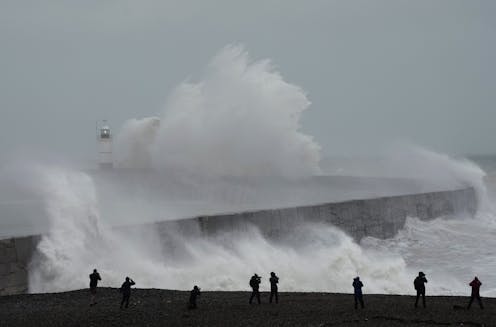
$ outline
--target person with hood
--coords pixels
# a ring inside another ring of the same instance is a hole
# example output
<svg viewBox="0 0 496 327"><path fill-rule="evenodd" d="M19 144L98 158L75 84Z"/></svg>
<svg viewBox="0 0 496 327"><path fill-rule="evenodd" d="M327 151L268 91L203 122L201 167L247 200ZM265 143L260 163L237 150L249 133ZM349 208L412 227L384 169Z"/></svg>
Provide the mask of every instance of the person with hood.
<svg viewBox="0 0 496 327"><path fill-rule="evenodd" d="M470 285L472 289L471 292L471 296L467 309L471 309L470 308L475 298L476 299L477 299L481 309L483 309L483 306L480 295L480 287L482 284L478 278L477 276L469 283L469 287Z"/></svg>
<svg viewBox="0 0 496 327"><path fill-rule="evenodd" d="M123 295L120 307L122 309L125 302L125 308L128 308L130 296L131 294L131 286L135 285L135 283L131 278L127 277L126 277L125 281L122 285L120 289L120 291L122 294Z"/></svg>
<svg viewBox="0 0 496 327"><path fill-rule="evenodd" d="M415 305L416 309L418 306L418 301L420 296L422 296L423 304L424 309L426 307L425 296L425 283L427 283L428 282L423 272L419 272L418 276L415 278L414 282L414 286L416 290L417 293Z"/></svg>
<svg viewBox="0 0 496 327"><path fill-rule="evenodd" d="M354 293L355 309L359 308L358 307L358 302L360 303L362 310L364 307L364 303L363 298L362 287L364 286L359 277L357 275L357 277L353 279L353 281L352 285L354 289Z"/></svg>
<svg viewBox="0 0 496 327"><path fill-rule="evenodd" d="M251 278L249 282L250 287L252 288L252 293L249 302L250 305L252 302L253 298L257 297L258 304L262 304L261 303L260 299L259 286L261 282L261 277L259 276L255 273Z"/></svg>
<svg viewBox="0 0 496 327"><path fill-rule="evenodd" d="M270 297L269 299L269 303L272 303L272 300L274 296L276 305L278 302L278 283L279 279L274 272L271 272L270 275L271 276L269 280L270 281L271 289Z"/></svg>
<svg viewBox="0 0 496 327"><path fill-rule="evenodd" d="M92 274L89 275L90 280L90 284L89 284L91 296L91 301L90 306L92 306L96 304L96 299L97 285L101 278L98 272L97 273L97 269L94 269Z"/></svg>
<svg viewBox="0 0 496 327"><path fill-rule="evenodd" d="M200 289L199 287L195 285L193 289L190 293L189 304L188 308L191 309L195 309L197 308L197 304L196 301L197 297L201 295Z"/></svg>

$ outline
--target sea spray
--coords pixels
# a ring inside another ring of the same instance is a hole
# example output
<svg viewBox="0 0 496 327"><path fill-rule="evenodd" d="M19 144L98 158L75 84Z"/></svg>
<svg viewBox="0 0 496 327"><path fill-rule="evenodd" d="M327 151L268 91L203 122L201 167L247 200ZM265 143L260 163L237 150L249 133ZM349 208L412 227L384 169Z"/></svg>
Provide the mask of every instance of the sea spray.
<svg viewBox="0 0 496 327"><path fill-rule="evenodd" d="M141 119L131 119L125 122L120 131L116 140L114 158L117 167L122 168L147 168L147 169L151 168L152 164L151 148L155 142L158 131L160 127L160 119L157 117L149 117Z"/></svg>
<svg viewBox="0 0 496 327"><path fill-rule="evenodd" d="M30 272L30 292L60 291L87 287L87 275L94 268L98 268L103 278L102 286L118 286L124 276L130 275L138 282L140 287L156 287L180 289L188 289L193 284L200 284L205 290L242 290L247 288L246 279L251 271L263 274L275 270L281 275L281 289L289 291L329 291L344 292L348 290L349 279L358 271L364 280L368 280L368 291L394 293L403 291L408 284L405 262L399 257L363 249L344 233L333 226L317 225L303 225L279 242L273 242L264 238L256 228L205 238L200 234L180 235L174 231L159 235L152 225L147 226L112 229L100 223L95 191L91 177L81 172L58 168L49 168L45 171L39 170L41 175L39 184L45 195L47 212L50 217L50 233L43 236L38 246L39 252Z"/></svg>
<svg viewBox="0 0 496 327"><path fill-rule="evenodd" d="M59 290L66 287L71 288L82 283L84 276L79 276L74 273L86 268L85 264L97 254L102 238L100 234L96 196L91 177L81 172L55 167L47 167L36 165L30 173L33 177L31 186L44 200L46 214L49 219L49 232L42 237L38 245L38 252L30 270L30 290L37 292L52 290Z"/></svg>
<svg viewBox="0 0 496 327"><path fill-rule="evenodd" d="M200 284L205 290L247 290L246 276L254 272L261 274L276 270L281 278L281 290L296 291L324 291L349 292L350 278L359 273L366 286L366 292L401 294L412 294L411 280L419 270L426 272L430 281L428 288L430 294L465 294L466 280L476 274L483 280L482 295L494 295L496 290L491 272L496 270L496 261L491 240L496 228L494 214L480 211L476 217L446 217L427 222L412 218L407 219L405 227L393 239L381 240L366 238L359 245L335 226L304 224L278 241L267 239L255 228L223 234L213 237L204 237L197 229L183 235L174 230L159 231L152 225L113 229L100 222L99 202L92 177L80 171L57 167L38 167L30 179L43 196L50 221L50 232L43 236L38 248L39 254L30 271L30 292L59 291L87 287L87 274L95 267L101 271L104 286L117 286L127 274L135 277L141 287L188 289L194 284Z"/></svg>
<svg viewBox="0 0 496 327"><path fill-rule="evenodd" d="M440 153L415 145L401 145L396 144L389 152L387 163L383 167L388 173L388 177L399 177L415 179L424 183L426 187L435 187L444 189L449 188L458 188L473 187L476 191L480 210L492 210L488 201L486 187L483 179L486 174L481 168L471 161L465 158L455 158L446 154Z"/></svg>
<svg viewBox="0 0 496 327"><path fill-rule="evenodd" d="M296 178L319 173L320 147L312 137L301 132L300 121L302 113L309 108L310 102L301 88L285 81L280 73L276 71L269 60L252 61L242 46L230 45L222 49L210 62L201 80L197 82L183 82L168 97L164 111L158 124L156 118L128 121L117 138L117 155L120 166L147 166L163 171L188 175L241 176L283 176L287 178Z"/></svg>
<svg viewBox="0 0 496 327"><path fill-rule="evenodd" d="M375 156L367 157L335 158L334 162L328 163L323 169L327 174L334 175L410 179L419 185L419 191L425 192L442 191L449 189L458 189L468 187L473 187L477 194L479 209L492 211L491 204L488 199L484 178L486 174L477 164L463 157L454 157L425 148L420 146L402 142L396 142L378 152Z"/></svg>
<svg viewBox="0 0 496 327"><path fill-rule="evenodd" d="M411 270L415 269L424 271L428 276L429 281L428 288L431 294L463 295L469 293L468 283L474 276L478 276L483 282L485 286L480 290L484 296L496 296L496 254L493 250L496 246L494 235L496 231L496 216L478 213L475 218L465 216L453 217L441 217L431 221L422 221L416 218L408 218L403 229L392 239L383 240L371 238L364 239L361 245L366 248L401 256Z"/></svg>
<svg viewBox="0 0 496 327"><path fill-rule="evenodd" d="M149 269L151 260L155 259L153 255L153 247L141 248L140 239L146 235L135 235L135 239L131 240L119 235L100 222L97 197L93 180L89 175L83 172L61 167L48 167L36 166L35 171L30 173L34 177L32 187L41 194L45 205L46 213L49 219L49 232L43 235L37 247L37 252L30 266L29 283L30 292L60 291L85 287L87 283L87 270L91 270L96 267L105 275L103 285L117 285L118 281L122 279L124 274L134 272L133 267L140 267L140 269ZM153 244L153 230L145 238ZM131 259L137 260L135 265ZM156 266L155 260L151 265Z"/></svg>
<svg viewBox="0 0 496 327"><path fill-rule="evenodd" d="M471 217L468 213L464 215L440 217L430 221L422 221L415 217L407 218L405 225L394 238L383 240L368 237L361 241L363 247L383 252L400 255L411 269L417 269L429 273L431 277L429 287L434 294L464 295L467 291L467 283L476 275L486 282L481 294L492 296L496 295L496 262L494 235L496 231L496 222L495 199L489 196L484 182L485 172L473 162L464 158L455 158L416 146L404 146L392 152L386 165L382 165L389 177L402 176L415 179L431 188L435 187L454 188L472 187L476 190L478 207L475 217Z"/></svg>

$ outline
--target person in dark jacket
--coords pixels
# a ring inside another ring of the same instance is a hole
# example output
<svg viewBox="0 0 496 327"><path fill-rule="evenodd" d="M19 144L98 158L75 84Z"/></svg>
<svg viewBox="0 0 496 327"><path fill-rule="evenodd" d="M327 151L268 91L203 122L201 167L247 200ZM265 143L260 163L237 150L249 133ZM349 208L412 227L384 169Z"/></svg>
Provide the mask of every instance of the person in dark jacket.
<svg viewBox="0 0 496 327"><path fill-rule="evenodd" d="M416 298L415 307L418 307L418 301L420 296L422 296L423 305L424 309L426 307L425 296L425 283L427 283L428 282L423 272L419 272L419 275L415 278L414 282L414 286L416 290L417 294Z"/></svg>
<svg viewBox="0 0 496 327"><path fill-rule="evenodd" d="M261 303L260 299L259 286L261 282L261 277L256 274L254 274L251 278L249 284L252 289L252 293L249 302L250 305L252 302L253 298L257 297L258 304L262 304Z"/></svg>
<svg viewBox="0 0 496 327"><path fill-rule="evenodd" d="M478 278L479 277L474 277L474 281L473 279L468 285L472 287L471 296L467 309L470 309L471 306L475 298L476 299L477 299L481 309L483 309L483 306L480 295L480 287L482 284Z"/></svg>
<svg viewBox="0 0 496 327"><path fill-rule="evenodd" d="M129 301L131 293L131 286L135 285L135 283L131 278L127 277L126 277L125 281L122 285L120 289L121 292L123 296L122 299L120 306L121 310L125 302L125 308L127 308L129 304Z"/></svg>
<svg viewBox="0 0 496 327"><path fill-rule="evenodd" d="M353 281L352 285L354 289L354 295L355 309L359 308L358 307L358 302L360 303L362 310L364 307L364 303L363 298L362 287L364 286L359 277L357 275L357 277L353 279Z"/></svg>
<svg viewBox="0 0 496 327"><path fill-rule="evenodd" d="M101 280L101 278L98 272L97 273L97 269L94 269L92 274L89 275L90 281L89 288L90 286L91 299L90 306L94 305L97 303L96 301L97 285L99 280Z"/></svg>
<svg viewBox="0 0 496 327"><path fill-rule="evenodd" d="M274 272L271 272L270 275L271 276L269 280L270 282L271 287L271 291L269 301L269 303L273 303L272 302L273 297L275 297L275 303L278 303L278 283L279 279Z"/></svg>
<svg viewBox="0 0 496 327"><path fill-rule="evenodd" d="M196 301L197 297L201 295L200 289L199 287L195 285L193 289L190 293L189 304L188 308L191 309L195 309L197 308L197 304Z"/></svg>

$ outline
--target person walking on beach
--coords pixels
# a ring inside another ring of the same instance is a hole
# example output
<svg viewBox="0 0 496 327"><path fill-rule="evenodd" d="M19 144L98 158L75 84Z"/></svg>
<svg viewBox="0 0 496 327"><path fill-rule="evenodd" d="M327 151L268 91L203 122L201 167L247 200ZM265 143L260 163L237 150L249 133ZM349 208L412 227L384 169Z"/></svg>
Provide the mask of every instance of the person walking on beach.
<svg viewBox="0 0 496 327"><path fill-rule="evenodd" d="M269 303L272 303L272 300L274 296L276 305L278 302L278 283L279 279L274 272L271 272L270 274L271 276L269 280L270 281L271 289L270 297L269 299Z"/></svg>
<svg viewBox="0 0 496 327"><path fill-rule="evenodd" d="M199 287L195 285L193 289L190 293L189 304L188 308L191 309L196 309L197 307L196 301L197 297L201 295L200 289Z"/></svg>
<svg viewBox="0 0 496 327"><path fill-rule="evenodd" d="M125 304L125 308L128 308L130 296L131 294L131 286L135 285L135 283L131 278L127 277L126 277L125 281L122 285L120 289L120 291L122 294L122 300L120 306L121 310L123 308L124 302Z"/></svg>
<svg viewBox="0 0 496 327"><path fill-rule="evenodd" d="M252 289L252 293L249 302L250 305L252 302L253 298L257 297L258 304L262 304L261 303L260 299L259 286L261 282L261 277L256 274L254 274L251 278L249 282L249 284Z"/></svg>
<svg viewBox="0 0 496 327"><path fill-rule="evenodd" d="M427 283L428 282L423 272L419 272L419 275L415 278L414 282L414 286L417 292L415 307L416 309L418 306L418 301L420 296L422 296L423 305L424 309L426 307L425 296L425 283Z"/></svg>
<svg viewBox="0 0 496 327"><path fill-rule="evenodd" d="M480 287L482 284L478 278L479 277L474 277L474 281L473 279L469 284L469 287L470 285L472 289L471 292L471 296L467 309L471 309L470 308L475 298L476 299L477 299L481 309L483 309L483 305L481 299L479 291L480 291Z"/></svg>
<svg viewBox="0 0 496 327"><path fill-rule="evenodd" d="M353 281L352 285L354 289L354 295L355 309L359 308L358 307L358 302L360 303L362 310L364 307L364 303L363 298L362 287L364 286L359 277L357 275L357 277L353 279Z"/></svg>
<svg viewBox="0 0 496 327"><path fill-rule="evenodd" d="M98 272L97 273L97 269L94 269L92 274L89 275L90 281L89 288L90 286L91 299L90 306L92 306L96 304L96 299L97 285L99 280L101 280L101 278Z"/></svg>

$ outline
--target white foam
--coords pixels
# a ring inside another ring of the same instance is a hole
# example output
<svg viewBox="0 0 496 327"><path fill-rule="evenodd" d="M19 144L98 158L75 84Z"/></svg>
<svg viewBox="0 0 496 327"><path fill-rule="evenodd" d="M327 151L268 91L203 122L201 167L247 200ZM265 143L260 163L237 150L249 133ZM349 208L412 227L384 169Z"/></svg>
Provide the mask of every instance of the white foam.
<svg viewBox="0 0 496 327"><path fill-rule="evenodd" d="M41 253L30 274L30 292L59 291L86 287L88 275L94 267L98 268L103 278L102 285L117 287L126 275L130 275L138 282L140 287L158 287L180 289L188 289L194 284L200 284L204 289L217 290L242 290L248 288L247 280L253 271L266 276L271 271L277 271L281 277L281 290L294 291L328 291L347 292L352 277L359 273L365 281L368 292L400 292L409 286L405 264L401 257L363 249L348 236L333 226L303 225L281 243L273 243L263 238L256 229L236 233L220 235L216 238L180 237L172 233L165 240L169 246L163 248L164 239L160 239L153 229L141 229L134 232L115 231L99 223L95 190L90 177L84 173L62 169L48 169L39 173L50 221L50 233L43 237L38 247Z"/></svg>
<svg viewBox="0 0 496 327"><path fill-rule="evenodd" d="M201 80L197 82L183 82L169 96L158 126L156 118L128 121L117 139L117 155L121 166L152 166L157 169L169 172L198 175L231 176L282 176L293 178L319 173L320 147L312 137L301 132L300 123L301 114L308 109L310 102L301 88L285 81L268 60L252 61L242 46L230 45L221 50L210 62Z"/></svg>

